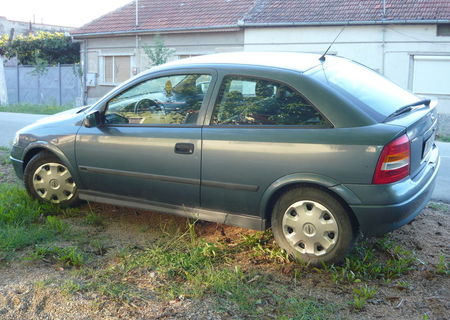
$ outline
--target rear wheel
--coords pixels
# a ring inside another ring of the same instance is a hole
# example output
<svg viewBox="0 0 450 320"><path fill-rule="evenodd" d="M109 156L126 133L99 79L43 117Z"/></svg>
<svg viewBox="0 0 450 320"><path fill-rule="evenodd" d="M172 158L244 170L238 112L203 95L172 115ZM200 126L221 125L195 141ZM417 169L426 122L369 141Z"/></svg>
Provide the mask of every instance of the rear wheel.
<svg viewBox="0 0 450 320"><path fill-rule="evenodd" d="M348 211L336 198L324 191L310 187L290 189L279 198L272 212L272 228L275 239L279 246L284 249L297 260L316 265L324 263L336 263L341 261L351 249L357 235Z"/></svg>
<svg viewBox="0 0 450 320"><path fill-rule="evenodd" d="M42 152L33 157L26 166L24 174L24 182L26 189L31 196L41 201L48 202L65 206L76 206L80 201L78 197L78 188L68 168L56 157L50 153Z"/></svg>

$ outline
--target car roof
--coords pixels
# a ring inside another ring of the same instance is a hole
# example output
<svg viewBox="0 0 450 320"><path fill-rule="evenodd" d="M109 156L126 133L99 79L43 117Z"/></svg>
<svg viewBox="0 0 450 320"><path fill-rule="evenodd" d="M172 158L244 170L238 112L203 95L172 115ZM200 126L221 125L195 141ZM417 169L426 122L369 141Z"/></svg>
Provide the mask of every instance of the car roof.
<svg viewBox="0 0 450 320"><path fill-rule="evenodd" d="M312 68L320 63L319 57L322 55L309 53L283 52L232 52L230 53L221 53L194 57L173 61L157 67L152 68L149 70L154 71L175 67L186 67L198 65L222 65L227 64L251 66L259 66L279 68L303 72ZM337 58L328 56L326 59L335 59Z"/></svg>

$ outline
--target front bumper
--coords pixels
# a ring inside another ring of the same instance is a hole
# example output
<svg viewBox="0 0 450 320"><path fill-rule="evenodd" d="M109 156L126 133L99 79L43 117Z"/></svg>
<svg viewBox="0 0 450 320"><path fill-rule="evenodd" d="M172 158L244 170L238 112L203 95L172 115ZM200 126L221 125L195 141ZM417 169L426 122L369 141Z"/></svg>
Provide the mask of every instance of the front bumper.
<svg viewBox="0 0 450 320"><path fill-rule="evenodd" d="M23 173L24 175L23 168L23 161L17 159L11 156L10 155L10 159L15 172L19 179L23 180Z"/></svg>
<svg viewBox="0 0 450 320"><path fill-rule="evenodd" d="M435 187L437 174L439 170L440 162L439 153L436 146L433 156L421 173L415 178L388 185L347 185L362 201L362 203L372 203L372 205L350 205L359 223L361 232L366 235L379 235L396 229L412 221L423 209L427 204L431 197Z"/></svg>
<svg viewBox="0 0 450 320"><path fill-rule="evenodd" d="M11 151L10 159L13 167L18 178L23 179L24 172L23 161L22 161L24 149L23 148L16 145L14 145Z"/></svg>

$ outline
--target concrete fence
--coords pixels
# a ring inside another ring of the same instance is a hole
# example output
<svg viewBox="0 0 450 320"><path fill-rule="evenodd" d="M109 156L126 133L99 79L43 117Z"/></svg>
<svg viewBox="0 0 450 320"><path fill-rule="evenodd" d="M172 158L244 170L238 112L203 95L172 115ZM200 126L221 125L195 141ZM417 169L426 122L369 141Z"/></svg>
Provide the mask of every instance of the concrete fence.
<svg viewBox="0 0 450 320"><path fill-rule="evenodd" d="M79 104L81 93L81 78L77 71L77 66L71 65L60 65L53 67L48 67L42 75L35 72L35 66L5 66L5 76L8 99L8 104L33 104L42 105L46 104L57 105L74 105Z"/></svg>

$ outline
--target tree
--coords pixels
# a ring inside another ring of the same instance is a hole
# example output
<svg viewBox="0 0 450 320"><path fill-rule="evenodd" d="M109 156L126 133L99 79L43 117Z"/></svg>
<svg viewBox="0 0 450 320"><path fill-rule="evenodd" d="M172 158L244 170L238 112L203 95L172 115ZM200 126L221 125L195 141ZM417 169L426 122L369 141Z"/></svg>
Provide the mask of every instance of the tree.
<svg viewBox="0 0 450 320"><path fill-rule="evenodd" d="M175 50L167 48L163 40L160 36L161 35L157 34L154 39L154 47L147 46L143 46L144 53L145 53L151 62L150 66L149 67L163 64L167 62L169 57L175 52Z"/></svg>
<svg viewBox="0 0 450 320"><path fill-rule="evenodd" d="M80 62L80 44L72 41L71 38L62 33L38 32L35 34L23 35L19 35L14 39L11 42L8 35L3 35L0 39L0 54L9 59L16 56L20 64L24 65L53 66L59 64L74 64Z"/></svg>

